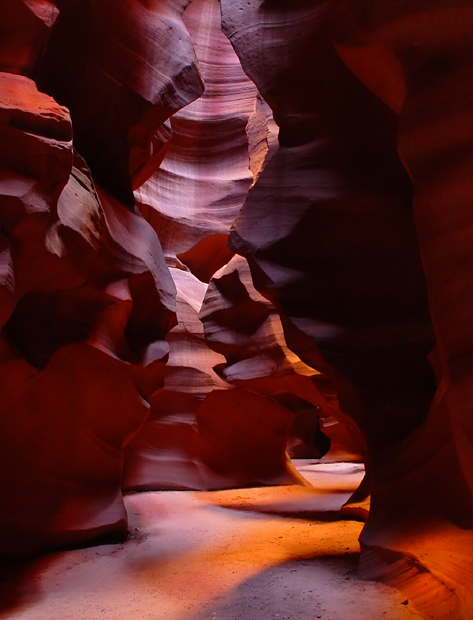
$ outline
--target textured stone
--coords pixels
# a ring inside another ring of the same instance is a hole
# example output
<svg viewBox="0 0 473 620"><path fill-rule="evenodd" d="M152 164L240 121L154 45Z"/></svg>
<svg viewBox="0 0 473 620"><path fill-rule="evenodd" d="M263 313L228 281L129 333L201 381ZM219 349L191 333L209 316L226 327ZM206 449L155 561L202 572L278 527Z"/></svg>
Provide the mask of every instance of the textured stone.
<svg viewBox="0 0 473 620"><path fill-rule="evenodd" d="M250 308L240 303L239 295L247 296L245 286L250 286L251 277L246 266L244 286L237 273L212 280L212 275L234 255L226 246L230 227L250 188L274 150L274 123L269 109L241 68L238 58L221 30L219 4L214 0L194 0L182 16L193 42L205 87L204 95L170 118L173 134L169 148L159 170L135 194L140 211L158 233L169 266L177 288L177 307L178 325L171 330L167 339L170 349L163 385L151 398L151 413L146 423L126 451L124 487L136 489L183 488L223 488L236 484L287 482L298 480L282 449L283 435L273 442L275 427L271 421L272 404L265 393L259 397L247 393L243 382L235 397L233 381L278 374L284 368L291 373L290 353L272 333L274 323L282 341L282 330L272 306L252 288L264 315L255 317L257 322L272 314L269 324L253 334L234 323ZM212 290L225 280L229 276L227 307L229 318L223 330L241 353L239 357L229 352L232 361L228 364L211 335L205 317L212 309ZM265 453L269 464L263 473L257 474L258 465L253 458L242 468L240 453L253 454L257 441L250 431L253 417L258 416L257 403L263 408L268 441ZM296 414L280 402L275 411L275 426L280 412L285 410L287 433ZM232 429L234 446L230 456L221 427L222 422ZM209 415L209 405L217 401L223 416L222 421ZM245 412L239 401L251 403L251 412ZM312 407L314 432L318 424L316 410ZM227 452L228 463L223 463L220 450Z"/></svg>
<svg viewBox="0 0 473 620"><path fill-rule="evenodd" d="M26 556L57 547L126 535L127 519L121 494L123 447L143 423L150 407L145 400L163 380L164 337L175 318L175 287L164 260L158 238L148 223L95 186L85 161L73 151L71 123L68 110L38 89L32 80L24 76L2 73L0 77L0 140L1 144L0 209L1 234L0 264L1 334L0 338L1 390L1 528L9 532L0 545L0 557Z"/></svg>
<svg viewBox="0 0 473 620"><path fill-rule="evenodd" d="M339 6L341 27L336 33L337 47L351 69L381 97L399 110L398 149L414 185L413 212L427 284L430 311L437 342L431 361L436 371L438 388L426 424L407 439L398 455L385 454L380 463L381 497L373 505L369 525L362 534L361 542L366 551L361 571L369 577L400 580L393 564L402 562L409 577L403 584L426 616L438 618L467 618L473 607L469 585L472 572L470 553L473 544L472 479L470 406L473 382L471 370L471 277L472 259L468 241L471 224L470 206L472 195L470 150L473 136L468 118L473 103L470 74L473 47L472 8L467 2L419 2L410 9L388 2L381 6L371 6L363 18L360 12L361 3ZM371 57L380 50L384 66L382 83L373 84ZM389 501L404 506L396 518L387 522L383 508L389 495ZM426 587L420 587L415 578L420 566L428 569L428 579L422 580ZM383 550L388 547L394 555L388 558ZM397 93L397 105L391 94Z"/></svg>
<svg viewBox="0 0 473 620"><path fill-rule="evenodd" d="M162 124L177 110L202 94L202 84L198 71L190 37L180 17L190 1L165 0L151 3L108 0L103 2L74 0L60 4L61 11L41 65L40 86L69 108L73 120L75 146L87 162L96 180L110 193L129 205L133 204L132 189L139 177L141 182L159 166L168 137Z"/></svg>
<svg viewBox="0 0 473 620"><path fill-rule="evenodd" d="M64 346L53 356L46 369L40 372L15 358L2 364L1 446L2 462L0 507L2 527L9 535L1 538L0 553L2 557L28 555L60 546L77 544L106 536L125 536L127 519L120 491L121 453L124 441L142 422L148 410L136 391L127 366L85 344Z"/></svg>
<svg viewBox="0 0 473 620"><path fill-rule="evenodd" d="M0 25L0 71L4 71L9 73L26 75L34 78L41 58L46 48L51 30L59 13L56 3L48 0L4 0L2 7L2 21Z"/></svg>
<svg viewBox="0 0 473 620"><path fill-rule="evenodd" d="M260 120L259 129L251 122L260 106L255 86L242 70L239 60L220 28L220 10L218 1L194 0L182 16L194 44L205 89L201 97L178 112L171 119L173 135L169 149L157 173L135 193L141 211L158 233L165 255L170 258L190 250L196 244L213 235L226 235L242 204L253 179L250 164L248 127L254 125L252 143L255 149L261 141L264 154L267 150L265 144L270 133L267 122Z"/></svg>
<svg viewBox="0 0 473 620"><path fill-rule="evenodd" d="M416 4L349 2L317 3L222 2L224 27L250 76L269 103L280 126L280 148L263 171L236 222L229 245L248 257L256 286L280 308L288 344L305 361L334 379L342 411L352 417L366 438L374 475L370 517L361 537L362 549L361 571L364 576L389 579L405 589L428 618L467 617L472 603L457 576L471 574L465 550L471 547L471 495L465 483L471 472L468 423L459 403L468 403L469 327L460 327L468 315L469 260L464 240L469 229L463 205L471 198L465 154L470 132L461 120L472 99L466 73L471 66L471 11L468 5L424 2ZM438 394L432 402L436 385L427 357L437 340L438 352L429 356L437 375ZM412 205L410 181L397 158L396 146L413 182L414 200ZM435 554L430 555L432 534L435 530ZM381 99L400 115L400 120L381 103ZM358 82L348 68L361 77L368 89ZM449 471L439 484L439 470ZM453 380L452 368L463 368Z"/></svg>
<svg viewBox="0 0 473 620"><path fill-rule="evenodd" d="M126 517L119 489L181 488L216 489L234 485L303 483L292 469L286 453L319 457L332 441L331 456L365 460L368 474L345 510L359 516L371 487L371 513L361 536L360 575L396 583L428 618L468 618L471 608L473 501L471 404L471 121L472 7L462 0L419 0L414 3L349 0L192 0L119 1L69 0L5 0L0 27L0 231L1 498L0 525L8 533L0 547L2 555L22 555L126 532Z"/></svg>
<svg viewBox="0 0 473 620"><path fill-rule="evenodd" d="M253 335L251 347L249 335L240 339L238 347L241 352L248 349L250 354L241 356L238 389L232 383L234 377L225 376L226 359L203 330L208 328L200 319L208 287L191 273L170 268L177 287L177 325L168 333L169 356L164 372L163 382L149 398L151 409L145 424L125 450L123 485L125 489L148 490L168 488L191 489L216 489L255 484L286 484L303 481L290 464L284 448L296 413L264 390L246 389L248 377L275 375L275 366L290 373L291 365L273 334L270 347L262 332ZM228 301L231 316L243 312L234 299ZM273 312L273 321L278 322L270 303L266 302L266 315ZM318 415L312 407L313 427L318 425ZM234 260L246 266L246 260L240 258ZM255 350L262 354L251 357Z"/></svg>

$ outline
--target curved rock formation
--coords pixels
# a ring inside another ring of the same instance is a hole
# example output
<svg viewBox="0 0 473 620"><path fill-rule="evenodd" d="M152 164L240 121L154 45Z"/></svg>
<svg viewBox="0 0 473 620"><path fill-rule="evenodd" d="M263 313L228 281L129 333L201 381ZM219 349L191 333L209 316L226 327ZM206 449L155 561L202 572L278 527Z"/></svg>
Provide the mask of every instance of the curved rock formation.
<svg viewBox="0 0 473 620"><path fill-rule="evenodd" d="M16 525L16 534L1 549L2 554L25 555L56 546L88 541L102 535L123 535L127 525L119 488L209 488L299 480L284 451L294 412L281 401L278 405L264 390L237 388L213 370L226 360L208 346L198 314L207 288L205 281L232 256L226 245L229 227L275 142L269 110L244 72L221 29L218 2L189 2L100 4L58 1L59 10L48 2L25 2L12 9L5 31L13 31L27 10L37 29L25 30L25 64L9 65L11 37L5 37L5 69L34 75L41 87L67 107L39 91L33 80L10 73L1 74L2 214L2 359L5 378L3 443L16 448L5 452L5 497L8 527ZM150 182L159 186L170 162L178 160L184 175L176 177L172 192L181 186L181 205L196 212L183 226L184 238L157 228L165 244L168 261L181 267L169 274L156 233L132 205L131 188L141 185L154 171L168 151L163 167ZM46 505L35 527L20 517L26 506L13 498L32 485L45 492L31 496L31 515L40 500ZM208 89L206 97L173 118L174 136L170 146L171 126L165 119L203 90L191 41L193 40ZM44 423L48 431L35 446L31 429ZM142 430L126 451L124 477L121 470L125 445L142 425ZM287 350L268 353L283 365ZM221 420L213 416L216 402L225 415ZM267 375L274 371L272 362L260 366ZM106 407L104 393L118 394ZM68 466L60 464L68 451L72 455ZM44 467L37 467L46 452L49 457ZM189 190L197 202L193 207L187 199ZM253 359L244 363L252 377ZM176 288L178 325L174 328ZM221 152L208 158L223 140ZM258 455L257 459L242 458L240 454ZM160 52L170 36L165 56ZM94 468L103 472L94 481Z"/></svg>
<svg viewBox="0 0 473 620"><path fill-rule="evenodd" d="M231 280L226 301L220 300L234 318L247 309L239 304L239 292L245 295L251 279L246 267L243 285L237 271L212 279L212 275L234 255L227 247L228 231L250 188L274 150L274 124L254 85L243 72L238 59L221 29L219 4L214 0L195 0L182 15L194 44L205 87L204 95L173 116L171 143L159 170L135 193L140 211L158 233L168 262L176 284L178 325L168 335L170 352L162 387L151 398L151 413L143 428L126 450L124 485L126 489L194 488L203 489L255 484L284 483L300 480L285 454L285 446L295 415L285 404L273 402L269 392L246 389L245 380L256 377L276 378L282 371L295 372L286 358L291 354L272 336L266 341L271 328L249 331L227 323L227 337L234 328L235 341L242 353L234 373L223 368L226 362L206 327L206 334L200 320L215 309L211 295L207 295L207 282L211 280L209 292L228 276ZM316 433L319 417L314 406L308 403L307 435ZM270 304L263 299L263 304L271 308L263 310L262 322L271 313L273 322L277 320ZM315 448L306 443L307 454L314 454ZM234 379L243 379L236 390ZM279 324L279 340L284 341Z"/></svg>
<svg viewBox="0 0 473 620"><path fill-rule="evenodd" d="M470 473L466 413L459 413L468 401L468 327L461 328L468 315L469 252L463 248L468 229L465 206L471 196L463 154L469 135L461 121L462 113L447 115L451 93L463 112L472 103L465 72L470 68L471 6L424 2L408 8L397 3L333 2L295 2L289 7L279 2L222 2L224 27L246 70L272 107L280 128L280 146L249 196L230 237L230 247L248 257L257 288L274 301L282 314L288 345L313 367L323 370L335 381L342 410L353 418L365 436L374 471L370 518L362 535L362 575L390 580L405 588L421 610L431 618L467 617L472 603L459 577L470 581L471 494L466 485ZM437 352L431 359L437 373L438 393L432 402L436 385L427 357L437 340ZM397 156L397 145L415 186L412 213L410 182ZM396 116L379 99L401 114L398 127ZM347 67L365 80L366 89ZM330 36L336 36L336 51Z"/></svg>
<svg viewBox="0 0 473 620"><path fill-rule="evenodd" d="M471 446L473 439L469 413L472 393L470 300L472 258L468 240L472 191L470 150L473 136L469 122L473 100L470 80L473 39L473 8L466 2L420 2L408 9L387 1L383 6L371 6L363 15L358 4L339 6L340 27L336 33L337 47L348 65L367 85L390 105L399 108L398 149L414 185L413 213L428 290L429 306L437 342L432 362L437 372L438 391L423 429L409 438L404 456L396 455L394 464L399 464L399 478L383 488L383 500L373 506L372 522L360 539L367 550L362 570L367 576L399 578L392 565L394 557L414 577L420 567L402 553L408 549L429 572L428 588L421 588L411 579L406 583L421 600L420 609L431 617L468 618L473 607L469 586L472 570L471 551L473 547L472 476ZM389 489L391 500L415 496L416 504L399 513L396 528L387 524L382 509ZM383 59L382 80L373 78L373 54ZM381 471L391 474L393 455L386 455ZM389 560L384 550L387 546L392 555ZM434 608L431 601L434 594L438 597Z"/></svg>
<svg viewBox="0 0 473 620"><path fill-rule="evenodd" d="M0 62L1 70L8 73L24 75L32 78L36 77L39 64L49 39L50 34L59 13L56 2L52 2L48 0L6 0L2 7L2 22L0 26Z"/></svg>
<svg viewBox="0 0 473 620"><path fill-rule="evenodd" d="M286 453L320 455L327 447L326 431L336 449L363 455L372 474L371 512L362 536L360 574L398 584L427 617L466 619L471 611L473 500L471 401L471 124L472 6L465 0L371 1L365 0L100 0L4 0L0 28L0 410L0 526L9 533L0 544L0 555L15 556L127 533L120 488L221 488L238 485L298 482ZM368 477L353 500L365 499Z"/></svg>
<svg viewBox="0 0 473 620"><path fill-rule="evenodd" d="M424 419L435 387L427 356L434 343L428 311L424 280L410 208L410 182L398 159L395 146L396 117L355 79L337 56L326 33L326 11L304 5L305 10L295 5L291 10L264 8L268 5L223 5L226 29L247 70L273 106L280 126L280 147L263 172L238 217L230 240L233 249L248 256L257 287L273 299L293 326L285 325L290 346L303 354L303 359L315 367L327 368L336 379L341 399L345 391L358 426L379 445L406 434ZM284 60L265 67L251 46L265 36L276 44L275 57ZM305 54L310 73L297 71L297 61ZM297 45L289 44L293 27L298 30ZM366 401L355 412L355 398ZM257 37L260 28L268 34ZM255 17L268 14L264 20Z"/></svg>
<svg viewBox="0 0 473 620"><path fill-rule="evenodd" d="M69 108L73 122L75 147L86 160L96 180L110 193L128 205L133 205L132 187L148 178L158 167L164 155L169 134L163 124L174 112L199 97L203 89L190 38L181 16L190 0L163 0L155 2L113 0L101 2L73 0L58 2L60 13L41 64L39 86Z"/></svg>
<svg viewBox="0 0 473 620"><path fill-rule="evenodd" d="M227 260L226 237L253 180L252 168L257 174L268 148L265 144L271 136L263 104L257 95L256 88L243 71L238 58L221 30L219 5L218 1L194 0L182 16L194 44L199 66L206 89L201 97L174 115L171 120L173 134L169 149L157 173L135 193L139 208L158 233L165 254L169 259L190 251L194 245L211 236ZM223 265L226 261L215 266L214 271Z"/></svg>
<svg viewBox="0 0 473 620"><path fill-rule="evenodd" d="M290 456L301 458L318 458L327 452L332 441L331 455L342 454L345 460L359 459L364 451L364 442L355 425L340 412L333 386L325 376L304 364L296 355L287 348L280 319L274 306L254 288L247 260L237 255L211 279L200 313L208 345L225 356L225 362L215 370L230 383L262 395L269 396L285 407L294 416L288 434L287 450ZM320 430L322 425L328 437Z"/></svg>
<svg viewBox="0 0 473 620"><path fill-rule="evenodd" d="M250 485L304 483L291 465L285 451L288 438L293 436L293 443L305 443L305 456L319 457L329 449L328 439L319 432L320 447L312 442L319 426L319 417L325 417L327 425L334 420L329 415L338 410L335 403L330 404L316 385L310 377L315 374L286 349L278 316L272 306L252 288L246 260L236 257L216 274L208 287L189 272L170 268L177 287L177 325L168 334L169 358L164 371L164 381L149 398L151 413L142 428L125 450L123 485L126 490L183 489L216 489ZM336 427L329 429L339 449L352 449L351 458L359 456L356 445ZM260 309L252 316L251 303ZM302 400L308 392L309 402ZM254 299L250 301L248 288Z"/></svg>
<svg viewBox="0 0 473 620"><path fill-rule="evenodd" d="M28 23L51 26L58 11L48 2L8 3L7 20L2 22L3 31L12 32L26 9L32 13L26 21L23 64L9 65L11 36L4 39L0 83L0 216L2 229L1 314L0 362L2 367L1 432L1 526L7 533L0 545L0 556L25 556L56 547L87 542L106 536L126 536L127 518L121 495L123 447L140 427L148 414L147 399L162 379L163 338L175 320L175 287L165 263L157 236L147 222L94 183L88 166L73 149L70 111L39 90L30 78L7 71L37 73L45 43L44 28L30 29ZM71 83L78 76L67 71ZM63 26L57 21L58 34Z"/></svg>

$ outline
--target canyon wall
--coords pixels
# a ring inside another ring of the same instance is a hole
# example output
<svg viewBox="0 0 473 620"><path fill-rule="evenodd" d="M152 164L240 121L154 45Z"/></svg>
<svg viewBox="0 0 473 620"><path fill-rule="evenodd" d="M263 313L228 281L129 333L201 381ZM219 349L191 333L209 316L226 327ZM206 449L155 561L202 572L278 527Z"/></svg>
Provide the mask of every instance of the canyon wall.
<svg viewBox="0 0 473 620"><path fill-rule="evenodd" d="M1 556L28 556L47 549L127 535L127 520L121 490L180 488L206 489L255 484L306 483L293 468L285 448L319 458L331 444L319 427L328 421L335 448L359 458L359 448L345 431L333 430L333 415L338 409L332 387L322 381L326 399L307 377L319 376L287 349L275 307L254 290L244 258L229 271L230 291L211 285L215 293L205 305L222 336L207 339L200 313L212 276L234 256L226 242L232 223L277 142L277 131L269 106L263 101L222 31L219 3L210 1L137 3L8 1L2 28L0 99L2 258L1 305L2 424L2 529L9 533L0 544ZM313 395L307 401L293 394L300 387L279 388L278 377L298 375ZM227 352L213 341L233 337L241 355L227 354L237 372L226 373ZM240 377L266 379L265 385L244 387ZM240 309L249 314L239 327L233 319Z"/></svg>
<svg viewBox="0 0 473 620"><path fill-rule="evenodd" d="M471 608L473 525L471 322L471 78L473 8L464 0L419 0L412 4L363 0L100 0L6 0L0 32L1 409L0 556L20 557L63 546L127 536L127 519L121 491L165 489L209 489L266 484L307 483L294 471L289 456L319 458L331 447L332 458L364 459L368 475L346 508L364 506L371 490L371 509L361 537L360 576L388 581L404 590L427 618L468 618Z"/></svg>
<svg viewBox="0 0 473 620"><path fill-rule="evenodd" d="M355 421L365 438L373 472L370 516L360 539L362 551L359 573L368 578L384 579L403 587L426 617L469 617L473 604L466 587L471 571L471 474L469 440L469 327L461 327L468 316L470 271L465 239L469 230L466 204L471 202L468 144L472 135L465 126L466 107L471 115L471 91L465 71L471 68L471 7L464 3L420 2L408 7L395 2L302 2L233 2L222 0L223 25L247 72L271 106L280 127L279 146L239 214L230 237L230 247L248 258L256 287L274 302L281 314L288 345L308 364L323 371L335 383L341 408Z"/></svg>

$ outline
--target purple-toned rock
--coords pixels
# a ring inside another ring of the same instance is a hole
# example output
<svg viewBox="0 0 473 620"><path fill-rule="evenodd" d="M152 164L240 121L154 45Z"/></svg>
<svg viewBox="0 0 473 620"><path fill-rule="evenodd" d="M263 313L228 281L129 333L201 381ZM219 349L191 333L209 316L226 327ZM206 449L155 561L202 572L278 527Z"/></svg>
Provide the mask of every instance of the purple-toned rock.
<svg viewBox="0 0 473 620"><path fill-rule="evenodd" d="M121 0L105 0L101 2L74 0L60 3L60 13L41 65L39 85L69 108L73 122L75 147L88 163L96 182L129 206L133 204L132 188L143 182L160 165L169 137L169 131L162 125L174 112L199 96L203 89L190 38L181 16L190 0L163 0L150 3Z"/></svg>
<svg viewBox="0 0 473 620"><path fill-rule="evenodd" d="M171 262L175 256L190 251L196 244L216 235L227 235L253 181L253 174L258 174L268 150L272 135L269 116L257 93L256 87L243 71L240 62L228 40L221 31L220 6L218 0L194 0L184 13L183 19L192 39L205 89L201 97L182 109L171 118L172 137L169 149L158 171L135 193L140 210L158 233L166 256ZM225 263L216 265L215 271Z"/></svg>

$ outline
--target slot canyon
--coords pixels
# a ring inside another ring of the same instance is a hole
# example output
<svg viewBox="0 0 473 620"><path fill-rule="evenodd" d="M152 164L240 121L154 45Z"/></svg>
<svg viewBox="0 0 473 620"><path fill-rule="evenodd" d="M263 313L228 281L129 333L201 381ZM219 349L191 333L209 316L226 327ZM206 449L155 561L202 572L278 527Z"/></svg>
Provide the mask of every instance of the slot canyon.
<svg viewBox="0 0 473 620"><path fill-rule="evenodd" d="M314 620L473 619L473 2L465 0L1 0L0 33L0 618L19 620ZM215 532L221 544L203 551L203 540Z"/></svg>

